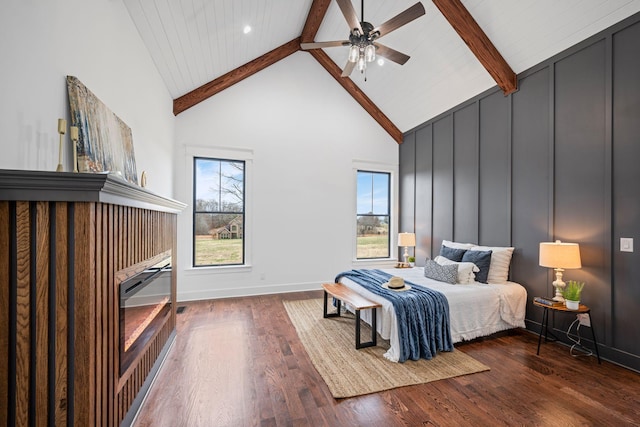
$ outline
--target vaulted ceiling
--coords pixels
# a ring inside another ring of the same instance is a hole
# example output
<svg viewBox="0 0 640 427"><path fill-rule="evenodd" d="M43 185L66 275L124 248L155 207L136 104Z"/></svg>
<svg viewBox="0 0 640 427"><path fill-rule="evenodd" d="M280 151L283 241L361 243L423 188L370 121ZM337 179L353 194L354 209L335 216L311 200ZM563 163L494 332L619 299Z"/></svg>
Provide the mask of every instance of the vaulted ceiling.
<svg viewBox="0 0 640 427"><path fill-rule="evenodd" d="M348 47L336 47L310 51L300 51L299 41L330 41L348 39L349 28L335 0L123 0L174 101L174 113L179 113L289 55L312 55L372 116L399 143L402 133L497 84L508 94L516 89L513 76L639 11L640 0L422 0L426 14L384 37L383 44L411 56L410 60L402 66L389 61L381 65L371 64L364 75L355 70L349 79L338 77L347 60ZM411 6L418 0L364 0L364 20L377 26ZM353 0L353 6L360 16L362 3ZM245 35L243 29L250 25L251 31Z"/></svg>

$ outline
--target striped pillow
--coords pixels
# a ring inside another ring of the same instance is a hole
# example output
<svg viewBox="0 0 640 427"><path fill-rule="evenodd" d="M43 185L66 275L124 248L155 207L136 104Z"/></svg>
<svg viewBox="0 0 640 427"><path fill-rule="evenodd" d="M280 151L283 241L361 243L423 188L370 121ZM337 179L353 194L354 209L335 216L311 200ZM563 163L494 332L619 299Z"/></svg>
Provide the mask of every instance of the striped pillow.
<svg viewBox="0 0 640 427"><path fill-rule="evenodd" d="M479 251L492 251L490 266L487 279L487 283L504 283L508 281L510 263L514 249L513 247L499 247L479 246L475 246L470 250Z"/></svg>

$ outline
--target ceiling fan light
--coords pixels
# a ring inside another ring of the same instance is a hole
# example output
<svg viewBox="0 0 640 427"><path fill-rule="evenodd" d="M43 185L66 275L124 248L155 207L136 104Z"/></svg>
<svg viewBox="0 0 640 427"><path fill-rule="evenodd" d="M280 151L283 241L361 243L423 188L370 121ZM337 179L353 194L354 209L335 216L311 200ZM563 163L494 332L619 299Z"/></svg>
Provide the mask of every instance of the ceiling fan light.
<svg viewBox="0 0 640 427"><path fill-rule="evenodd" d="M358 61L359 55L359 50L358 46L354 45L353 44L350 48L349 54L348 61L354 63L357 61Z"/></svg>
<svg viewBox="0 0 640 427"><path fill-rule="evenodd" d="M364 54L366 62L372 62L374 61L376 57L375 52L376 50L374 44L370 44L365 47Z"/></svg>
<svg viewBox="0 0 640 427"><path fill-rule="evenodd" d="M358 59L357 66L358 70L362 72L366 67L366 62L364 56L365 55L360 55Z"/></svg>

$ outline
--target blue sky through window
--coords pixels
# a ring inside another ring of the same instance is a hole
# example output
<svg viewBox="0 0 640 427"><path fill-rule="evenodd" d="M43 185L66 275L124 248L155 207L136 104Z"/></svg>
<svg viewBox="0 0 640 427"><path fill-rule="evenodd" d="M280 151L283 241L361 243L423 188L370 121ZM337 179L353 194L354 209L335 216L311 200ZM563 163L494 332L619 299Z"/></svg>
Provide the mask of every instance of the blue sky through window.
<svg viewBox="0 0 640 427"><path fill-rule="evenodd" d="M357 214L364 214L372 213L378 215L389 215L389 173L368 172L358 171L357 176Z"/></svg>
<svg viewBox="0 0 640 427"><path fill-rule="evenodd" d="M242 195L243 190L244 172L244 167L243 162L237 162L224 160L197 158L195 161L195 181L196 185L195 192L196 199L219 201L220 205L236 204L240 203L240 210L243 202L238 199L238 195Z"/></svg>

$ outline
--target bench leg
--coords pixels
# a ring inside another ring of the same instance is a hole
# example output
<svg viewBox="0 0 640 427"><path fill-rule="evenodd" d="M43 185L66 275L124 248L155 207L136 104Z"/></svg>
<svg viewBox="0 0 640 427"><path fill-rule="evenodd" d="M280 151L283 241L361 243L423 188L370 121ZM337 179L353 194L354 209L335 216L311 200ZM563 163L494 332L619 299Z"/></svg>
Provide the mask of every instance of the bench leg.
<svg viewBox="0 0 640 427"><path fill-rule="evenodd" d="M372 307L372 323L371 321L372 332L371 341L363 343L360 342L361 336L361 327L360 322L361 318L360 313L360 309L356 310L356 328L355 332L356 336L355 339L356 349L358 349L375 346L377 345L377 323L377 311L376 307Z"/></svg>
<svg viewBox="0 0 640 427"><path fill-rule="evenodd" d="M360 309L355 310L356 321L355 326L355 345L356 349L375 346L377 345L377 307L372 307L372 318L371 327L372 325L371 341L367 342L361 343L361 320ZM323 318L340 317L341 305L341 300L334 297L336 303L337 313L328 313L328 298L329 294L325 291L323 300L324 304L323 311Z"/></svg>
<svg viewBox="0 0 640 427"><path fill-rule="evenodd" d="M324 293L324 298L323 317L325 318L336 317L340 317L341 305L341 300L337 299L335 299L336 303L337 311L336 313L328 313L328 306L327 308L328 300L328 294L325 290Z"/></svg>
<svg viewBox="0 0 640 427"><path fill-rule="evenodd" d="M372 340L373 346L377 346L377 308L373 306L372 311Z"/></svg>

